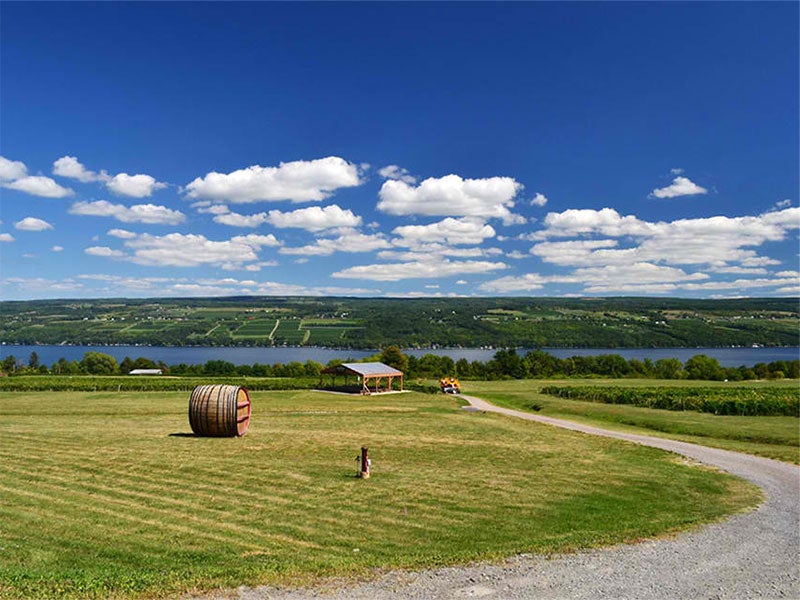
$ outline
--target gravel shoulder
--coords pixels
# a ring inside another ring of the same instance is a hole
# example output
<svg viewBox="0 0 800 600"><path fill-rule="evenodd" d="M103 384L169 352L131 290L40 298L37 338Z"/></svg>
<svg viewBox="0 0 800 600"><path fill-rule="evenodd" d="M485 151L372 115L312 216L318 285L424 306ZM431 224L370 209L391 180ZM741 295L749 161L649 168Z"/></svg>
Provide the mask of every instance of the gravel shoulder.
<svg viewBox="0 0 800 600"><path fill-rule="evenodd" d="M764 489L766 500L758 509L674 538L551 557L524 555L514 557L501 564L480 564L415 572L393 571L375 580L349 587L284 590L268 587L242 588L206 598L238 598L246 600L325 598L377 600L388 599L500 598L505 599L607 599L664 600L697 598L710 599L747 599L800 598L800 467L764 458L655 437L625 433L499 407L473 396L463 396L473 410L489 411L594 435L610 437L668 450L731 473L754 483Z"/></svg>

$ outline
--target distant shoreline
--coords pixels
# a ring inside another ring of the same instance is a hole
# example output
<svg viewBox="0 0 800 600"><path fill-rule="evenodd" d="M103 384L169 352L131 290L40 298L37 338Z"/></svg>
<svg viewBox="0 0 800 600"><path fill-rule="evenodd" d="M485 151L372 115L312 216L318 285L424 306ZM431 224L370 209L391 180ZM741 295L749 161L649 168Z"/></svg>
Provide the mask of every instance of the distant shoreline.
<svg viewBox="0 0 800 600"><path fill-rule="evenodd" d="M110 354L119 361L127 357L134 359L141 357L171 365L181 364L202 364L210 360L224 360L238 365L249 364L271 364L313 361L325 364L332 360L350 359L359 360L378 354L379 349L363 349L299 346L168 346L142 345L33 345L0 343L0 359L12 355L23 362L35 351L42 364L52 364L62 358L79 361L87 351L95 351ZM575 356L618 355L626 359L649 360L655 361L664 358L677 358L683 362L698 354L704 354L717 359L722 366L735 367L779 360L795 360L800 358L800 347L796 346L778 347L755 347L625 348L514 348L521 356L530 351L540 350L558 358L569 358ZM462 359L483 362L491 360L500 348L432 348L403 348L405 354L419 358L427 354L450 357L455 361Z"/></svg>

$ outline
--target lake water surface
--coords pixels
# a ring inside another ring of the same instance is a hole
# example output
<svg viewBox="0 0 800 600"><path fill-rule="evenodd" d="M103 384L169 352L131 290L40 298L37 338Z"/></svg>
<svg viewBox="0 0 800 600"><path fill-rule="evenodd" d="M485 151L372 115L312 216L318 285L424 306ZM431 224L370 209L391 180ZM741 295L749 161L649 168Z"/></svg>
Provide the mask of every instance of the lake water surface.
<svg viewBox="0 0 800 600"><path fill-rule="evenodd" d="M32 351L37 353L40 363L51 365L63 357L69 361L81 359L87 351L96 351L108 354L120 361L127 356L133 359L142 357L172 365L183 363L190 364L201 364L211 360L223 360L236 364L273 364L312 360L325 364L334 359L361 359L374 355L376 351L305 347L249 347L169 347L147 346L100 346L0 345L0 359L12 355L26 363ZM780 348L712 348L624 349L592 348L571 349L557 348L543 350L559 358L605 354L618 354L627 359L650 359L654 361L664 358L677 358L683 362L698 354L704 354L717 359L722 366L732 367L783 360L795 360L800 358L800 349L796 347ZM439 349L405 350L407 354L420 357L426 354L446 355L455 360L463 358L485 362L492 358L497 349L437 348ZM517 349L521 356L529 350Z"/></svg>

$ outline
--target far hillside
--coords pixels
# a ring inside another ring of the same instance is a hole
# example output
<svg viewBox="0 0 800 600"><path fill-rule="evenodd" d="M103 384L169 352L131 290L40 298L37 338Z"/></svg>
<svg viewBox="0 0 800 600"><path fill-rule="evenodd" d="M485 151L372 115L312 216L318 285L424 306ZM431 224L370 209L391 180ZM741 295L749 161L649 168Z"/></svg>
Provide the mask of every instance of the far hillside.
<svg viewBox="0 0 800 600"><path fill-rule="evenodd" d="M303 345L354 348L461 346L466 347L640 348L654 347L796 346L799 342L800 315L797 298L757 298L722 300L659 298L437 298L414 299L306 297L235 297L207 299L128 299L23 301L0 303L0 342L19 344L112 344L254 346Z"/></svg>

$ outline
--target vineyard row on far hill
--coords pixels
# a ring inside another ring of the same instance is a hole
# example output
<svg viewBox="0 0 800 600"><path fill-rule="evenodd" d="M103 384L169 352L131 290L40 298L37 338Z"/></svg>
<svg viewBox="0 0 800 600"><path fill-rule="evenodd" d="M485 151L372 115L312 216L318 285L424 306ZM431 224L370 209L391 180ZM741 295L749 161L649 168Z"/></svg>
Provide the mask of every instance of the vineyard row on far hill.
<svg viewBox="0 0 800 600"><path fill-rule="evenodd" d="M0 339L12 344L74 344L78 345L139 344L163 346L268 346L297 345L371 349L395 344L402 347L552 347L556 348L603 347L611 348L763 346L797 346L800 317L797 298L702 300L659 298L469 298L401 299L250 297L244 298L194 299L105 300L0 302Z"/></svg>

